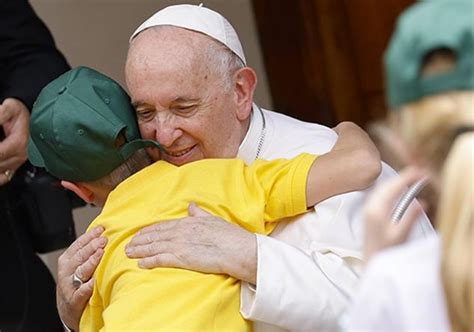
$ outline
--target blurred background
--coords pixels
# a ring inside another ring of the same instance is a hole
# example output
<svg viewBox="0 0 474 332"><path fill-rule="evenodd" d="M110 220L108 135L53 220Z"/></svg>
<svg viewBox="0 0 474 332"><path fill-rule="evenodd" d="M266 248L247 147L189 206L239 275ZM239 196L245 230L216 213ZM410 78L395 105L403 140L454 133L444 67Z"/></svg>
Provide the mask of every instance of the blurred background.
<svg viewBox="0 0 474 332"><path fill-rule="evenodd" d="M184 3L198 4L203 2L205 6L218 11L226 17L238 32L246 54L248 65L255 69L259 79L255 100L261 107L288 114L300 119L332 126L343 120L351 120L362 126L385 115L382 67L382 55L394 26L395 18L414 0L208 0L204 1L150 0L30 0L31 4L53 34L57 45L72 66L85 65L98 69L124 85L123 69L128 47L128 38L142 22L157 11L169 5ZM91 206L74 210L77 234L82 234L91 220L98 214L99 210ZM56 275L56 261L61 251L41 256L49 267Z"/></svg>

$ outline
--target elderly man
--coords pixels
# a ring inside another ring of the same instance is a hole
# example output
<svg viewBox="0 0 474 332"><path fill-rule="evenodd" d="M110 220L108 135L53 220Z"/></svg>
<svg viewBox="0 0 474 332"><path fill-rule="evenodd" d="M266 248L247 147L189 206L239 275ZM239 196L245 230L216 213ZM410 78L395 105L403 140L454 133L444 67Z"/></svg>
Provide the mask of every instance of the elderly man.
<svg viewBox="0 0 474 332"><path fill-rule="evenodd" d="M212 157L237 157L250 164L257 158L272 159L283 157L293 157L302 152L321 154L330 150L338 136L330 129L314 124L304 123L280 114L263 110L253 103L253 95L257 80L255 72L247 66L244 54L236 32L220 14L200 6L181 5L165 8L143 23L132 36L126 66L126 80L137 114L140 130L143 137L159 141L164 149L161 156L150 150L153 159L161 158L177 165ZM144 258L138 262L144 268L170 266L217 273L225 273L244 281L241 296L241 311L245 318L293 330L331 329L356 287L361 267L361 207L367 192L352 192L329 199L304 215L279 225L270 237L252 234L237 226L232 226L212 216L192 217L166 222L168 231L164 232L160 224L142 230L127 247L127 254L133 258ZM75 326L91 292L90 281L76 290L71 284L71 275L76 272L85 281L91 277L100 256L99 234L90 232L81 237L73 248L79 251L68 250L59 263L58 305L61 316L69 326ZM411 235L418 238L433 231L428 219L423 214ZM379 180L393 176L395 172L384 164ZM264 328L265 324L255 323L255 329Z"/></svg>

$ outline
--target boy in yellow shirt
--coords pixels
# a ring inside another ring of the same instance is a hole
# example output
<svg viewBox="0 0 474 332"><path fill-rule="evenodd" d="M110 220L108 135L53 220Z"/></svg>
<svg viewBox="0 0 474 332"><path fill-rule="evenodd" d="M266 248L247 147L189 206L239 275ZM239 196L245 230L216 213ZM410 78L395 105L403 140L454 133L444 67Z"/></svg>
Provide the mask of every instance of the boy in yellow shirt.
<svg viewBox="0 0 474 332"><path fill-rule="evenodd" d="M104 225L108 244L103 257L95 273L94 291L81 319L80 331L129 331L152 330L175 331L251 331L251 324L242 318L239 311L240 281L226 275L207 274L175 268L139 269L135 260L126 258L124 247L138 230L152 223L186 216L189 203L194 202L209 212L244 227L252 232L266 234L270 233L278 220L306 212L307 208L330 196L370 185L347 179L355 172L350 167L350 155L333 152L319 157L303 154L291 160L257 161L250 166L237 159L205 159L178 167L161 160L151 165L143 148L159 147L158 143L141 139L128 95L114 81L91 69L80 67L66 73L48 85L40 94L33 110L30 127L31 136L28 151L31 163L44 167L87 201L104 206L103 211L88 228ZM319 188L318 176L322 166L331 185ZM346 167L343 175L335 166L341 163Z"/></svg>

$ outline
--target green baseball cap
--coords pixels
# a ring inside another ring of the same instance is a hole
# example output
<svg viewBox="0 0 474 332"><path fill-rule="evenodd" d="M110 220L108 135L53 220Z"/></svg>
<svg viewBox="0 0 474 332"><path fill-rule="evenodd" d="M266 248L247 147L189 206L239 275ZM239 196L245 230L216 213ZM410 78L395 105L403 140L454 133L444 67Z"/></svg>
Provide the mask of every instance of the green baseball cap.
<svg viewBox="0 0 474 332"><path fill-rule="evenodd" d="M395 108L403 104L417 100L422 97L447 91L474 89L474 2L470 0L426 0L414 4L399 17L396 28L385 55L385 69L386 87L389 107ZM456 64L453 70L446 73L424 78L420 77L423 61L426 55L438 49L447 49L453 52L456 57Z"/></svg>
<svg viewBox="0 0 474 332"><path fill-rule="evenodd" d="M147 147L160 147L158 143L154 141L141 139L134 110L130 102L130 98L120 85L108 77L90 68L84 67L78 67L65 73L46 86L39 95L33 107L30 122L30 137L28 145L28 155L31 163L36 166L43 167L54 176L63 180L76 181L93 181L101 178L109 174L139 149ZM124 145L118 146L117 139L122 134L125 139Z"/></svg>

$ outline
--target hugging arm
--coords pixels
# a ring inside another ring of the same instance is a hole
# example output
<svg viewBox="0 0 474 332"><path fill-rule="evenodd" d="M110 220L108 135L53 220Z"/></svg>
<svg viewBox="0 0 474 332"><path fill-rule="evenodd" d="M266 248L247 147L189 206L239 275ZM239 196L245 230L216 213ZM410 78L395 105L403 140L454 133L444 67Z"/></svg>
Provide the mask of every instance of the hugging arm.
<svg viewBox="0 0 474 332"><path fill-rule="evenodd" d="M307 206L311 207L324 200L332 196L352 191L363 190L372 184L379 175L381 171L381 167L380 154L373 143L365 132L359 127L353 123L349 122L343 122L333 129L338 133L339 137L336 143L331 151L318 157L309 171L306 192L307 202Z"/></svg>
<svg viewBox="0 0 474 332"><path fill-rule="evenodd" d="M255 235L240 227L229 223L216 216L212 216L192 205L189 217L169 221L165 223L160 223L146 227L139 232L127 246L126 254L131 258L139 258L139 265L144 268L151 268L166 266L185 268L208 273L225 273L244 281L256 283L257 253ZM311 168L307 185L307 206L312 206L318 202L337 194L370 185L380 172L380 161L378 152L366 134L358 127L351 123L343 123L335 128L340 137L332 151L317 158ZM359 177L352 176L357 170Z"/></svg>

